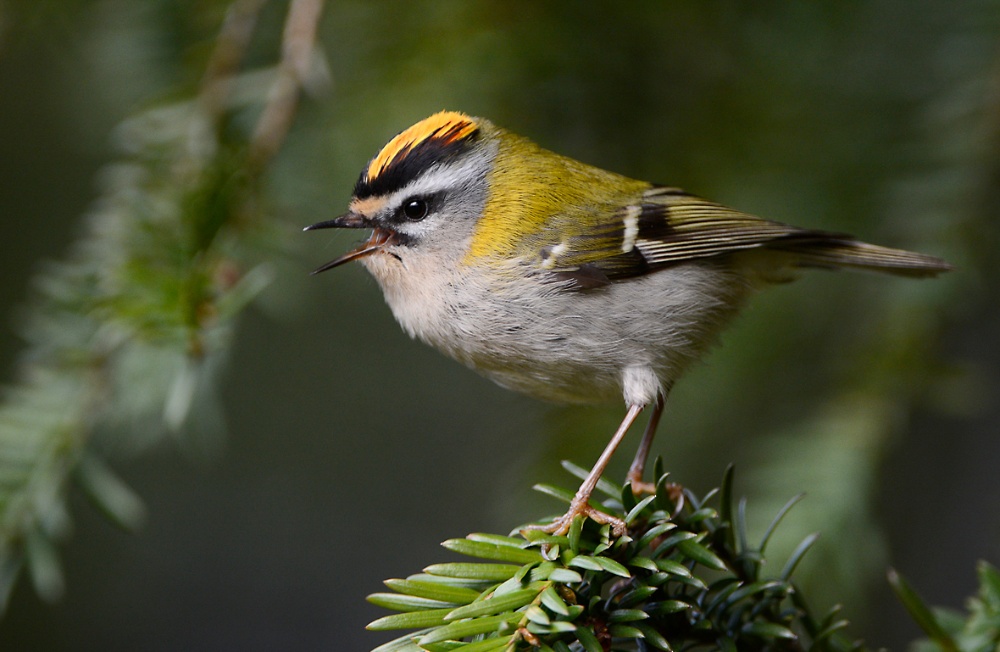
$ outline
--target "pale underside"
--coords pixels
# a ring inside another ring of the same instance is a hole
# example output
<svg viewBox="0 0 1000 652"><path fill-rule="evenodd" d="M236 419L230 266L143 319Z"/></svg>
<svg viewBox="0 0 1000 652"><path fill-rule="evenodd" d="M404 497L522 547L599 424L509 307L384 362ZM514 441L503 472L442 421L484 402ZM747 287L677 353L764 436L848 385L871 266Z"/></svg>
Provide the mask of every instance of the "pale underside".
<svg viewBox="0 0 1000 652"><path fill-rule="evenodd" d="M624 398L627 404L648 405L705 351L724 324L733 316L751 289L750 281L716 259L686 262L643 276L591 289L572 290L543 276L511 273L518 261L497 264L485 273L476 274L476 280L460 279L461 270L431 276L440 280L432 285L418 269L422 263L439 264L411 251L404 264L391 256L380 254L363 259L382 287L387 301L398 321L410 335L421 339L505 387L547 400L576 403L612 402Z"/></svg>

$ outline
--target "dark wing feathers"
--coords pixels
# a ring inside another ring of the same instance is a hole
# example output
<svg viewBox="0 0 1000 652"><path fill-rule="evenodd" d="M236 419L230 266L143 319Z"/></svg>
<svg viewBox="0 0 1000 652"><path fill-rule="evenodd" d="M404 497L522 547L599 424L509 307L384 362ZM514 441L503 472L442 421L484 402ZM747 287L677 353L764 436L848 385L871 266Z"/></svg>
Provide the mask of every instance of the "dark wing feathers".
<svg viewBox="0 0 1000 652"><path fill-rule="evenodd" d="M913 276L928 276L952 269L945 261L923 255L864 243L846 235L803 229L745 214L674 188L656 187L646 192L638 203L621 207L583 232L564 240L561 244L543 248L542 267L551 271L558 280L574 280L577 288L589 288L648 273L684 261L721 255L745 249L765 247L787 253L790 266L853 267Z"/></svg>

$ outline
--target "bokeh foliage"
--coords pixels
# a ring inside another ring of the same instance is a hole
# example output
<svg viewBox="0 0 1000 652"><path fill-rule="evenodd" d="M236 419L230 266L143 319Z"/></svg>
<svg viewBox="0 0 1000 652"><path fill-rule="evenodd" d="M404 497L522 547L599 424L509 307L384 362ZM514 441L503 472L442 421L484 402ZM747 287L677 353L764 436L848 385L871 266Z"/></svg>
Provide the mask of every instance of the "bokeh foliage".
<svg viewBox="0 0 1000 652"><path fill-rule="evenodd" d="M267 132L274 102L281 97L286 61L267 72L266 83L245 81L242 65L262 3L249 1L230 4L197 90L185 99L159 102L123 122L114 133L120 159L101 170L101 195L85 218L83 232L64 261L50 264L35 278L33 297L20 326L26 344L17 382L8 388L0 412L0 604L3 609L24 565L38 593L50 601L62 596L63 582L55 546L69 533L68 497L71 481L86 492L97 507L124 528L137 528L144 514L141 502L102 460L110 449L143 450L170 433L189 434L188 442L195 447L211 446L220 433L215 375L230 346L234 321L274 276L267 261L288 251L279 231L264 211L258 191L260 174L275 145L267 138L282 140L286 131ZM254 132L246 132L233 124L247 109L259 114Z"/></svg>
<svg viewBox="0 0 1000 652"><path fill-rule="evenodd" d="M904 527L906 545L956 546L946 557L967 570L962 545L976 540L976 555L996 554L995 519L978 526L967 514L990 514L997 486L971 470L996 432L999 310L997 306L998 117L997 70L1000 10L996 2L858 0L846 3L524 2L334 2L325 7L314 64L334 82L324 100L304 103L280 155L261 168L248 149L272 84L289 2L264 2L228 100L208 120L198 102L230 1L16 0L0 6L0 58L17 66L16 85L45 87L20 115L50 114L49 159L27 179L35 144L10 150L1 200L19 186L42 207L57 194L73 147L104 164L95 200L75 228L35 226L11 207L1 236L13 243L23 230L78 243L39 251L59 261L38 270L17 328L20 359L3 410L10 446L5 539L14 552L2 578L27 559L37 585L50 595L60 590L55 547L82 509L65 502L71 476L124 524L137 522L144 508L112 471L134 472L123 451L161 457L164 434L191 451L230 447L205 474L241 482L200 484L185 471L152 484L168 496L189 485L228 493L250 513L289 491L299 499L273 510L290 518L259 528L281 558L309 559L295 577L330 601L333 582L318 572L342 523L368 518L387 530L469 528L458 509L436 509L442 495L469 486L454 502L499 527L540 508L522 487L555 474L555 459L591 462L620 413L550 407L509 397L401 338L368 281L354 270L308 285L304 272L348 246L344 238L311 243L308 259L286 262L296 228L340 213L360 165L394 132L442 107L484 115L555 150L633 176L677 185L756 214L943 256L960 270L934 282L819 274L761 296L708 361L675 389L658 443L678 481L708 487L726 462L738 460L751 486L750 531L761 531L788 496L808 488L810 500L774 535L773 554L786 557L810 531L825 533L797 574L822 608L843 599L864 627L863 599L891 556L884 530L890 521L923 522L908 504L925 503L949 528ZM204 579L252 575L248 539L238 528ZM910 453L930 452L925 474L885 504L886 486ZM948 476L932 440L980 446ZM246 627L303 617L272 601L266 618L247 606ZM155 530L156 515L146 525L171 553L197 537ZM933 565L920 588L967 575ZM378 560L400 554L389 537L369 547ZM10 288L29 286L24 268L8 268ZM161 507L159 521L186 527L190 520ZM343 601L348 606L371 590L369 575ZM344 645L355 636L345 615L334 636ZM2 105L15 106L22 90L10 81ZM234 337L237 314L250 321L249 335ZM2 121L13 148L21 120ZM85 546L94 529L82 529L69 549ZM57 634L25 626L27 641ZM302 522L329 522L329 530L297 529ZM261 327L261 312L286 319ZM253 312L241 312L269 281ZM205 500L205 492L186 503L189 514ZM375 397L380 410L358 409Z"/></svg>

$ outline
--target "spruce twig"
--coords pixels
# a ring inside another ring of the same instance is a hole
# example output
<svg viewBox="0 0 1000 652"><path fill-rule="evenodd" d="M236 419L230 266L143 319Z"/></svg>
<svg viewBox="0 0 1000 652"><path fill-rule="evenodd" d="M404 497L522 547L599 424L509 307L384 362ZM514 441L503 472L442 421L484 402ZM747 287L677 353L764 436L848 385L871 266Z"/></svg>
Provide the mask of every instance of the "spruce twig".
<svg viewBox="0 0 1000 652"><path fill-rule="evenodd" d="M627 485L602 504L604 509L628 523L627 536L612 538L609 527L579 518L565 537L522 529L518 535L474 534L444 542L443 547L484 561L435 564L408 578L385 581L394 592L369 595L371 603L401 612L378 619L368 626L372 630L417 629L377 648L375 652L464 650L469 651L538 649L555 651L678 650L702 647L729 650L813 650L836 651L865 649L842 633L847 625L836 608L819 618L813 615L789 575L814 539L808 538L777 577L765 576L764 545L752 547L742 522L733 520L733 471L728 469L720 489L700 498L686 489L682 507L672 503L662 472L657 494L637 499Z"/></svg>

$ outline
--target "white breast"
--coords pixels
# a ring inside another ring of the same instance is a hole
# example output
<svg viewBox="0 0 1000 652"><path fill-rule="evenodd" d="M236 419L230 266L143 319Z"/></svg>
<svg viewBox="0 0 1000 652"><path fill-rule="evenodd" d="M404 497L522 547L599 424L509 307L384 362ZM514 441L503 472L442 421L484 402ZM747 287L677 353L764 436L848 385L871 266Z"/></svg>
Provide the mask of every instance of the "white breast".
<svg viewBox="0 0 1000 652"><path fill-rule="evenodd" d="M592 403L625 399L629 403L650 404L663 385L669 384L706 351L726 321L734 315L751 288L743 277L725 267L709 262L689 263L591 290L567 290L543 276L525 274L515 265L489 267L477 272L430 257L406 256L403 263L381 253L364 261L380 284L393 314L407 332L437 348L502 385L539 398L563 402Z"/></svg>

